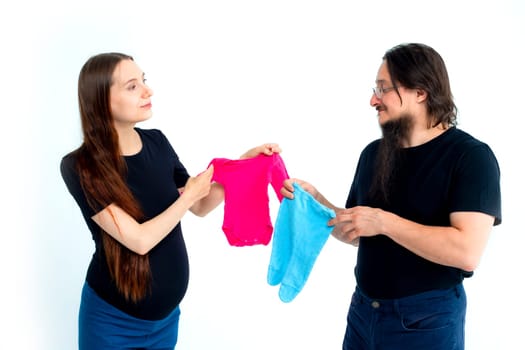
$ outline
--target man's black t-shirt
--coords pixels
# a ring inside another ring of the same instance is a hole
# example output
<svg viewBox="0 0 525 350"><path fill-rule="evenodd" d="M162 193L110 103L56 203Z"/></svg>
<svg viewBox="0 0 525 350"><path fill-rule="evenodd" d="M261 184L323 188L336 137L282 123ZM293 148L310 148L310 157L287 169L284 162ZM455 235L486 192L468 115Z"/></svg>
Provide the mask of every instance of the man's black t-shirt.
<svg viewBox="0 0 525 350"><path fill-rule="evenodd" d="M370 197L370 189L374 175L376 157L380 140L370 143L361 154L352 185L346 203L346 207L363 206L377 207L418 223L433 226L450 226L449 215L454 212L463 211L473 211L485 213L495 217L495 226L501 222L500 170L496 159L489 146L477 140L465 132L453 127L434 139L420 146L402 149L402 166L397 169L390 189L390 194L388 203ZM364 293L374 298L398 298L434 289L443 289L451 287L462 281L464 277L470 277L473 273L431 262L411 252L384 235L378 235L371 237L361 237L358 250L357 264L355 270L357 284Z"/></svg>

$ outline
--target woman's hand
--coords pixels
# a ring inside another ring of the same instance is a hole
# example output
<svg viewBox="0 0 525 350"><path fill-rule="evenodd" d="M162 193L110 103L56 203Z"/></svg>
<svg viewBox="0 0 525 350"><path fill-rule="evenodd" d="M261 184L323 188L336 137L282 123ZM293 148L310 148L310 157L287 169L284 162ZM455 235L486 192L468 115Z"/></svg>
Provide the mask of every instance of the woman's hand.
<svg viewBox="0 0 525 350"><path fill-rule="evenodd" d="M195 177L190 177L187 182L183 190L185 196L191 200L192 204L209 195L211 187L211 179L213 175L214 168L212 164L210 167Z"/></svg>
<svg viewBox="0 0 525 350"><path fill-rule="evenodd" d="M270 156L275 153L280 153L281 149L278 144L274 143L267 143L253 148L249 150L240 156L240 159L252 158L257 156L260 154L264 154L268 156Z"/></svg>
<svg viewBox="0 0 525 350"><path fill-rule="evenodd" d="M288 179L283 182L283 186L280 191L281 195L282 195L287 198L292 199L294 198L293 193L294 192L293 183L296 183L300 185L302 189L311 194L317 201L319 197L319 193L316 188L306 181L295 178L291 178L289 179Z"/></svg>

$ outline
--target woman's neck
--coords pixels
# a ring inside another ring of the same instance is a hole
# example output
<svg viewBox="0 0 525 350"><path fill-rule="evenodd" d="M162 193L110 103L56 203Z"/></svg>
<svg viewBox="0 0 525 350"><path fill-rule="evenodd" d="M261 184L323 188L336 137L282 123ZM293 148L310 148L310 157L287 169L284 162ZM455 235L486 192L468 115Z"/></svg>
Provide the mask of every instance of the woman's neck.
<svg viewBox="0 0 525 350"><path fill-rule="evenodd" d="M126 128L117 128L119 139L119 145L122 155L125 156L135 155L135 154L139 153L142 148L142 142L140 136L133 126Z"/></svg>

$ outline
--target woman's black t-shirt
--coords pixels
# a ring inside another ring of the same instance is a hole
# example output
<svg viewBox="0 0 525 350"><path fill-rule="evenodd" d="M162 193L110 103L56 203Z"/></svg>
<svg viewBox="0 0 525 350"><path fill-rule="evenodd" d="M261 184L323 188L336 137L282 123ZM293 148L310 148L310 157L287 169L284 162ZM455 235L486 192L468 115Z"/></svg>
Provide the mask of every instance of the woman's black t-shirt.
<svg viewBox="0 0 525 350"><path fill-rule="evenodd" d="M70 153L63 158L61 164L61 173L69 191L76 201L91 232L96 247L87 272L86 280L90 287L105 301L131 316L147 320L159 320L170 314L183 298L187 289L189 278L189 270L188 257L180 223L160 242L148 253L152 277L151 292L142 300L136 303L127 300L119 293L114 282L110 276L102 243L101 229L91 218L96 212L89 206L79 181L74 153ZM190 176L162 131L154 129L148 130L136 128L141 138L143 146L138 154L124 157L128 168L127 183L143 212L146 220L161 213L179 197L178 188L183 187Z"/></svg>

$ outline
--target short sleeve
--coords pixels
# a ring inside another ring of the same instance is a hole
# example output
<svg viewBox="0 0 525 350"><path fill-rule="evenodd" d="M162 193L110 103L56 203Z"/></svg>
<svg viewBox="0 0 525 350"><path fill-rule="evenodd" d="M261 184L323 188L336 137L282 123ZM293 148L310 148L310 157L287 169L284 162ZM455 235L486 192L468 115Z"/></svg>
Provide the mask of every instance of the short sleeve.
<svg viewBox="0 0 525 350"><path fill-rule="evenodd" d="M173 178L175 183L178 188L184 187L187 181L190 176L182 162L180 160L178 155L165 135L159 130L157 130L160 134L162 138L164 145L170 154L170 157L173 157Z"/></svg>
<svg viewBox="0 0 525 350"><path fill-rule="evenodd" d="M97 213L89 206L89 205L85 196L84 192L80 183L80 179L76 169L76 159L72 153L70 153L62 158L60 166L61 175L66 186L69 192L72 196L80 208L85 218L91 217Z"/></svg>
<svg viewBox="0 0 525 350"><path fill-rule="evenodd" d="M456 180L451 190L451 212L458 211L479 211L495 217L494 225L500 224L502 219L501 204L500 175L500 169L496 157L487 144L480 144L467 150L460 159L457 168Z"/></svg>

